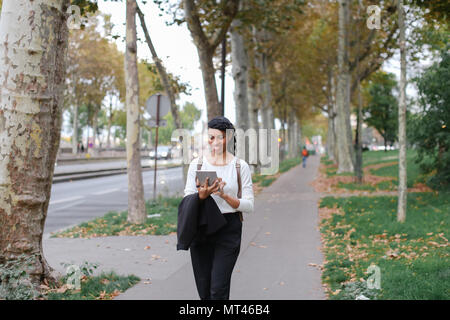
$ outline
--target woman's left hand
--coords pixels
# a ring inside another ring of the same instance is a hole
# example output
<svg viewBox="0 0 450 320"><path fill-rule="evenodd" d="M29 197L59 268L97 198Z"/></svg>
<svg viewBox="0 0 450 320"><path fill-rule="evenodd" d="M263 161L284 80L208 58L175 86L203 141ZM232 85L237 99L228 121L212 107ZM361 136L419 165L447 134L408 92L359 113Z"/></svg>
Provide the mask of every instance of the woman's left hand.
<svg viewBox="0 0 450 320"><path fill-rule="evenodd" d="M214 194L223 198L225 194L224 191L224 187L226 184L226 182L225 181L221 181L219 184L219 188L218 191L214 192Z"/></svg>

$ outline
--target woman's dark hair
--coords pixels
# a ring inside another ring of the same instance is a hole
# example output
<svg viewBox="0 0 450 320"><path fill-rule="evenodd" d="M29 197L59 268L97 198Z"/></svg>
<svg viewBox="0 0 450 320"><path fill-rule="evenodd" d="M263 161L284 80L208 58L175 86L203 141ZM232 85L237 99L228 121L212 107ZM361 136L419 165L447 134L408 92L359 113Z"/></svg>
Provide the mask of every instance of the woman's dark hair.
<svg viewBox="0 0 450 320"><path fill-rule="evenodd" d="M233 132L234 146L229 146L227 142L227 150L233 154L235 154L236 141L235 128L233 124L226 117L220 116L214 118L208 122L208 128L220 130L221 131L225 134L227 129L232 130L233 130Z"/></svg>

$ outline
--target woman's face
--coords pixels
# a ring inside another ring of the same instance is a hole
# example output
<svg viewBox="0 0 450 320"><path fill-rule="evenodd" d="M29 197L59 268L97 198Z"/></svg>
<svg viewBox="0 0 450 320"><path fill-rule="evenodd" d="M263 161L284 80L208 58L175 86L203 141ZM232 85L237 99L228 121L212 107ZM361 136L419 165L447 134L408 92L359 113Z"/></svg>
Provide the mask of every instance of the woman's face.
<svg viewBox="0 0 450 320"><path fill-rule="evenodd" d="M221 130L209 128L208 131L208 142L211 152L215 154L222 154L227 151L226 150L226 136L225 132L219 131Z"/></svg>

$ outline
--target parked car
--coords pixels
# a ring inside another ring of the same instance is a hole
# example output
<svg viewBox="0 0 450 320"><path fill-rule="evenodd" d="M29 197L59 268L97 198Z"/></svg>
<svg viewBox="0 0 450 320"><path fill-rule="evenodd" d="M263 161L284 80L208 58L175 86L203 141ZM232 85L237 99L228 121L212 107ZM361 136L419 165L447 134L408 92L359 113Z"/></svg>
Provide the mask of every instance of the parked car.
<svg viewBox="0 0 450 320"><path fill-rule="evenodd" d="M167 160L172 158L172 148L169 146L158 146L157 155L157 159L163 159ZM154 159L155 157L155 149L151 150L149 154L150 158L150 159Z"/></svg>

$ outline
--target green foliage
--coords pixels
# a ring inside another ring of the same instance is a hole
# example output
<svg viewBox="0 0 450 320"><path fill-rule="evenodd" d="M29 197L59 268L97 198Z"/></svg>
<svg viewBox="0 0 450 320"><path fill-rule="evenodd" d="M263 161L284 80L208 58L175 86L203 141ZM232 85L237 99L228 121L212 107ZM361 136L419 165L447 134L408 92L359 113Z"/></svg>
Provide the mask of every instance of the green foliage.
<svg viewBox="0 0 450 320"><path fill-rule="evenodd" d="M140 281L140 278L133 275L125 276L120 276L112 272L107 273L103 272L98 276L92 277L91 275L87 280L81 283L81 290L68 290L63 293L53 292L49 292L47 296L47 300L86 300L105 299L112 298L117 291L123 292ZM65 279L67 279L66 275Z"/></svg>
<svg viewBox="0 0 450 320"><path fill-rule="evenodd" d="M448 23L450 11L450 2L447 0L432 0L434 1L426 0L412 0L412 3L422 8L427 10L425 17L429 20L435 20L439 21L443 23L446 22Z"/></svg>
<svg viewBox="0 0 450 320"><path fill-rule="evenodd" d="M396 221L397 197L356 197L340 198L326 197L321 200L320 207L337 208L344 214L335 213L321 222L321 231L325 242L324 251L327 262L324 266L323 280L335 294L331 295L330 299L354 299L360 292L371 299L450 299L450 291L447 285L450 274L448 252L450 193L446 192L408 193L407 210L407 219L403 224ZM365 281L368 277L367 268L372 264L379 266L381 273L381 288L378 292L364 292ZM360 284L354 283L364 279ZM376 294L370 298L371 293Z"/></svg>
<svg viewBox="0 0 450 320"><path fill-rule="evenodd" d="M29 269L33 266L36 261L36 254L32 255L21 254L16 260L8 262L4 264L0 264L0 299L11 300L30 300L39 297L39 293L33 285L29 275Z"/></svg>
<svg viewBox="0 0 450 320"><path fill-rule="evenodd" d="M201 112L192 102L187 102L179 113L181 124L183 129L192 130L194 129L195 122L199 120L201 116ZM167 127L160 127L158 135L159 135L159 143L160 145L164 144L168 145L171 141L171 137L173 132L176 128L173 118L172 114L170 112L163 118L167 120ZM155 145L155 139L156 135L154 133L152 136L152 144Z"/></svg>
<svg viewBox="0 0 450 320"><path fill-rule="evenodd" d="M364 91L364 94L368 100L368 104L364 110L365 114L365 120L368 125L376 128L383 137L385 141L385 145L392 144L397 140L398 122L398 104L393 92L397 87L397 82L394 74L380 71L371 76Z"/></svg>
<svg viewBox="0 0 450 320"><path fill-rule="evenodd" d="M409 136L418 151L418 161L422 170L426 173L434 173L429 182L436 188L445 189L450 187L450 94L448 87L450 80L450 54L447 49L441 52L441 60L430 67L419 77L415 79L419 92L419 100L421 107L421 111L411 121L412 129Z"/></svg>
<svg viewBox="0 0 450 320"><path fill-rule="evenodd" d="M85 16L88 13L94 13L98 11L98 6L97 1L87 0L71 0L71 5L75 5L79 7L81 16Z"/></svg>
<svg viewBox="0 0 450 320"><path fill-rule="evenodd" d="M285 172L289 170L293 167L298 165L301 163L301 159L300 157L296 157L296 158L287 159L281 162L279 168L279 172L281 173Z"/></svg>
<svg viewBox="0 0 450 320"><path fill-rule="evenodd" d="M58 233L52 234L52 237L86 238L104 236L131 235L166 235L176 231L177 218L178 210L178 206L182 199L178 197L172 198L160 198L155 201L149 201L146 203L147 215L159 214L161 216L148 217L143 224L132 224L127 221L127 211L121 212L110 212L103 216L81 224L70 229Z"/></svg>

